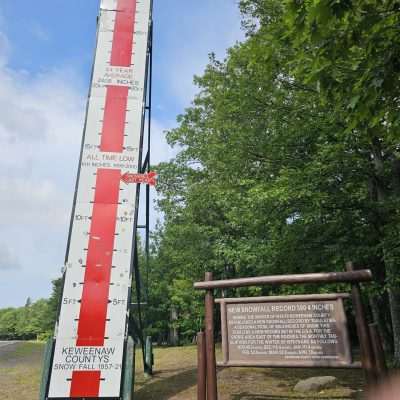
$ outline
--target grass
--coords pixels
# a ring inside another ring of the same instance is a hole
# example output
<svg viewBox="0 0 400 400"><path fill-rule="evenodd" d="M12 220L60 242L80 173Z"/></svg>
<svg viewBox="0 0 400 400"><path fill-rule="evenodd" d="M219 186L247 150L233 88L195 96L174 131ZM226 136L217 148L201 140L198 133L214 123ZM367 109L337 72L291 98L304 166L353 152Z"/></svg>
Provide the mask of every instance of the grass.
<svg viewBox="0 0 400 400"><path fill-rule="evenodd" d="M286 400L309 399L356 399L364 385L363 373L357 370L349 372L348 370L300 369L271 369L249 368L229 368L218 371L219 400ZM158 349L155 350L155 376L151 379L146 379L142 373L136 373L136 400L181 400L196 399L196 346L188 346L187 347ZM337 376L342 386L311 395L300 396L291 390L299 380L315 376L329 376ZM143 365L139 360L138 370ZM220 356L219 349L216 356Z"/></svg>
<svg viewBox="0 0 400 400"><path fill-rule="evenodd" d="M293 369L267 369L231 368L218 371L219 400L288 400L311 399L329 399L333 400L357 398L364 383L361 371ZM155 348L155 373L153 378L146 378L142 372L141 353L137 353L137 368L135 388L135 400L196 400L196 350L195 345L177 348ZM0 350L0 400L37 400L40 381L43 345L38 343L19 343ZM312 376L323 376L332 375L338 377L341 387L324 391L311 396L299 396L292 391L293 386L301 379L305 379Z"/></svg>
<svg viewBox="0 0 400 400"><path fill-rule="evenodd" d="M1 349L0 358L0 400L36 400L38 397L38 392L40 384L41 367L43 350L43 344L27 342L29 343L19 343L15 345L11 345Z"/></svg>

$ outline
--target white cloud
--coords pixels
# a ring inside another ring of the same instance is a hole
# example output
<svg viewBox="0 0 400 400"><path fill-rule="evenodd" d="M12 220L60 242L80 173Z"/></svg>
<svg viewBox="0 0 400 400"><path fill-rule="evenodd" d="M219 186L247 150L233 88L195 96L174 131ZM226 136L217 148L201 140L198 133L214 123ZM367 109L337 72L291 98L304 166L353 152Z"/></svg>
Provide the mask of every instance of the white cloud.
<svg viewBox="0 0 400 400"><path fill-rule="evenodd" d="M85 106L85 99L81 88L73 83L79 81L70 69L54 70L34 74L9 68L7 62L11 49L7 39L0 31L0 245L0 282L19 286L19 292L0 285L0 307L20 302L28 295L35 298L48 295L51 285L51 279L59 276L63 259L77 169Z"/></svg>
<svg viewBox="0 0 400 400"><path fill-rule="evenodd" d="M20 269L20 264L17 258L13 252L4 244L0 242L0 271L5 270L16 270Z"/></svg>
<svg viewBox="0 0 400 400"><path fill-rule="evenodd" d="M70 201L73 196L65 196L61 188L56 186L56 183L46 179L37 179L33 180L22 177L0 177L0 219L3 224L18 225L25 230L44 228L50 231L54 228L65 227L68 222L69 215L68 210L71 206Z"/></svg>
<svg viewBox="0 0 400 400"><path fill-rule="evenodd" d="M0 144L2 151L0 162L0 217L4 222L12 219L14 223L39 225L63 223L70 207L71 195L77 162L82 126L84 103L79 91L66 83L70 80L68 71L55 71L46 75L32 76L22 72L13 72L2 66L0 70Z"/></svg>

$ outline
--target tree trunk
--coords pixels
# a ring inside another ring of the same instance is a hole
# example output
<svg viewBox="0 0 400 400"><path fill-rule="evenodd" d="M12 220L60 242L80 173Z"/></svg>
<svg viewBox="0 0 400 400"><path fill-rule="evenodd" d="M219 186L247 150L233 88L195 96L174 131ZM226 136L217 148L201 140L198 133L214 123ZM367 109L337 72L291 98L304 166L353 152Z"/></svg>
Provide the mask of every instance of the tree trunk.
<svg viewBox="0 0 400 400"><path fill-rule="evenodd" d="M179 344L179 334L178 329L176 326L176 322L178 319L178 313L176 309L172 307L171 312L171 318L170 337L170 345L174 346L178 346Z"/></svg>
<svg viewBox="0 0 400 400"><path fill-rule="evenodd" d="M396 234L394 238L395 245L391 255L393 259L390 261L389 284L389 295L391 306L391 310L394 341L394 361L396 366L400 367L400 283L399 285L400 271L399 265L400 259L399 242L398 227L400 222L398 218L398 211L396 204L398 205L400 201L400 160L395 157L392 162L391 168L392 172L393 197L397 200L396 201L391 213L393 217L392 223L395 227L394 231Z"/></svg>
<svg viewBox="0 0 400 400"><path fill-rule="evenodd" d="M386 285L386 266L384 260L384 255L382 251L376 253L374 258L371 258L370 263L375 280L374 285L369 296L369 302L374 322L378 324L378 330L383 342L383 346L386 353L392 355L394 350L393 343L393 331L391 321L390 305L388 293L382 290ZM378 237L382 238L384 232L378 232Z"/></svg>
<svg viewBox="0 0 400 400"><path fill-rule="evenodd" d="M393 329L394 345L394 362L397 367L400 367L400 289L397 287L392 287L388 289L389 293L390 305L391 312Z"/></svg>
<svg viewBox="0 0 400 400"><path fill-rule="evenodd" d="M387 285L392 323L394 346L394 363L400 367L400 287L398 280L400 275L399 264L400 256L398 248L398 211L394 200L400 200L400 160L394 155L387 151L382 151L382 143L377 136L372 142L372 160L374 167L375 178L374 181L376 193L377 209L380 215L380 221L382 236L381 241L386 272ZM389 174L386 170L390 170Z"/></svg>
<svg viewBox="0 0 400 400"><path fill-rule="evenodd" d="M378 326L379 333L382 339L385 352L389 354L393 354L394 349L393 344L393 339L391 323L391 314L387 315L385 311L388 307L388 302L387 298L379 295L371 295L370 298L370 305L374 321Z"/></svg>

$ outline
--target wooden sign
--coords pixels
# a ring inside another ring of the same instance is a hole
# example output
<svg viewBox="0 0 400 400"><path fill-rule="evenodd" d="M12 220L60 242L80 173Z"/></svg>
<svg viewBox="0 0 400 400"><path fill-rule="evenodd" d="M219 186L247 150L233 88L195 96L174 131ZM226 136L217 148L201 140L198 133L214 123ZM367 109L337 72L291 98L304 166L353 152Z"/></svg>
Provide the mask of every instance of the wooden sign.
<svg viewBox="0 0 400 400"><path fill-rule="evenodd" d="M329 294L327 295L313 295L270 297L223 299L216 300L221 306L223 354L223 366L302 367L353 367L346 318L342 299L350 297L346 294Z"/></svg>

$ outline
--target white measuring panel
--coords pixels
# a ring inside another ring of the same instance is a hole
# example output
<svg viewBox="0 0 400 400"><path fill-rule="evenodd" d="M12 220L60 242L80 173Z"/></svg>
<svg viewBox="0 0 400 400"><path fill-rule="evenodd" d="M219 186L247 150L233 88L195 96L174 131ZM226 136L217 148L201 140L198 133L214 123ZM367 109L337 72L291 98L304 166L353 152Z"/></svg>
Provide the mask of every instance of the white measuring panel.
<svg viewBox="0 0 400 400"><path fill-rule="evenodd" d="M140 146L144 114L149 29L151 8L151 0L102 0L98 28L98 39L86 121L76 200L71 228L62 301L56 332L56 338L48 395L49 399L89 398L116 399L120 398L125 341L127 336L128 299L131 288L131 266L136 208L136 185L127 185L120 179L124 174L138 171L139 166Z"/></svg>

